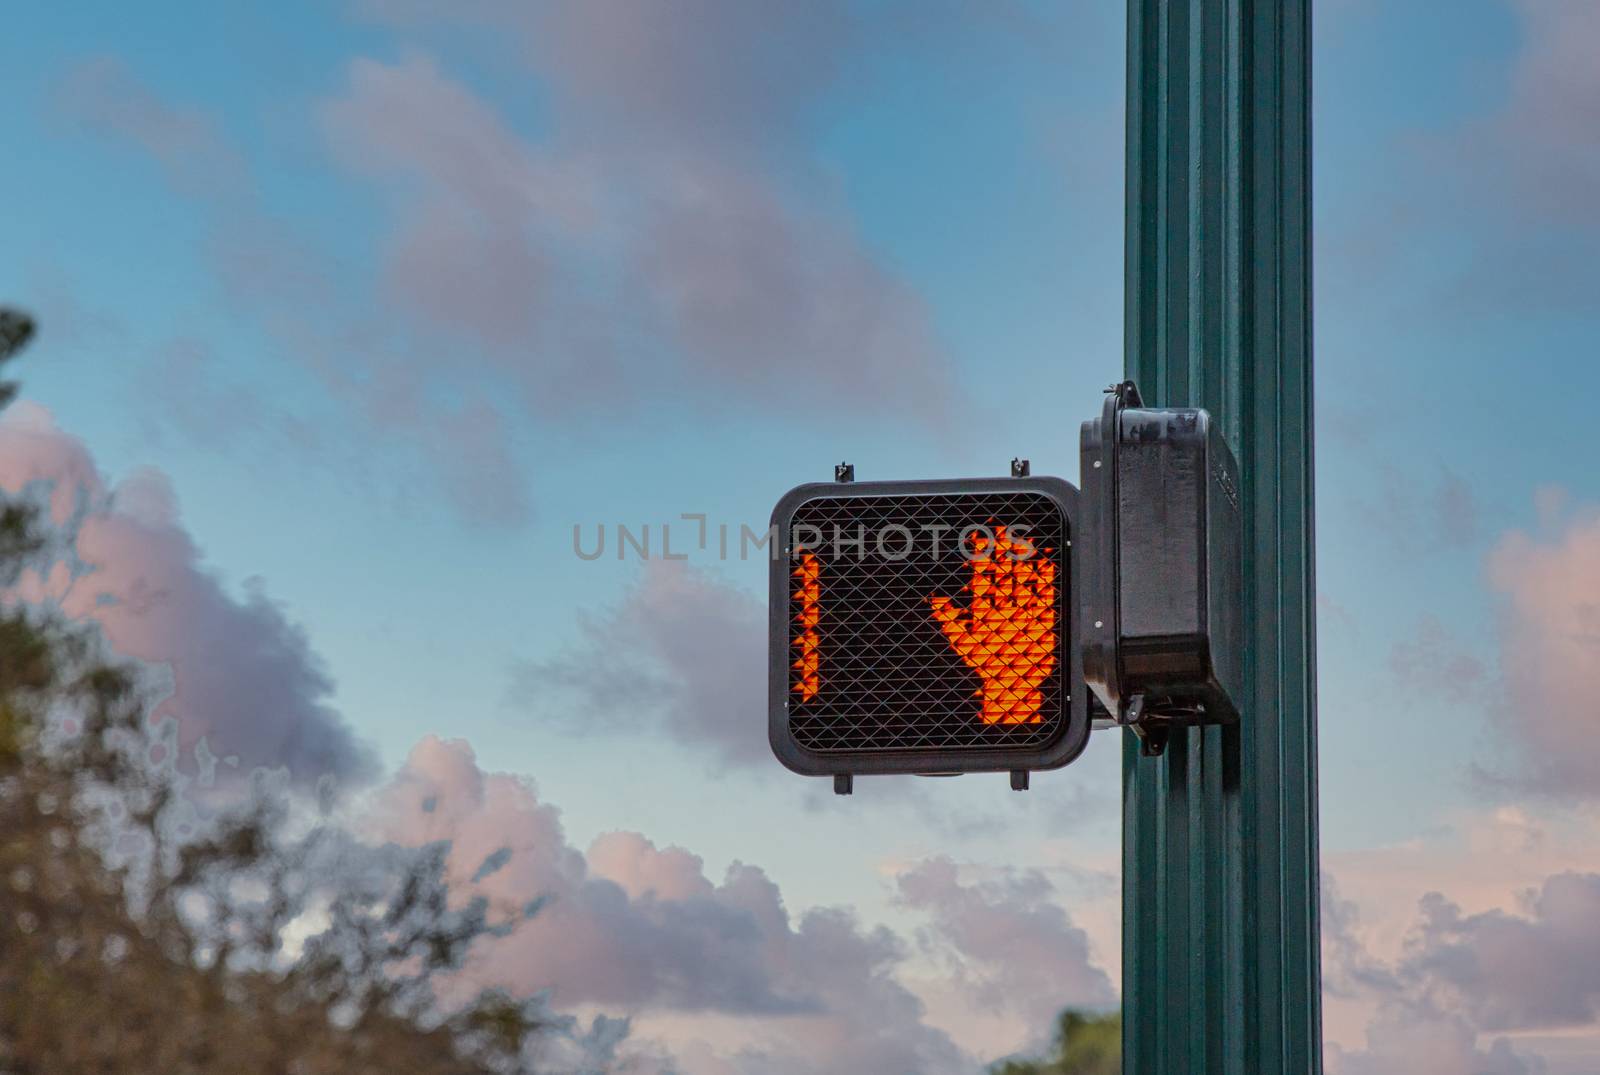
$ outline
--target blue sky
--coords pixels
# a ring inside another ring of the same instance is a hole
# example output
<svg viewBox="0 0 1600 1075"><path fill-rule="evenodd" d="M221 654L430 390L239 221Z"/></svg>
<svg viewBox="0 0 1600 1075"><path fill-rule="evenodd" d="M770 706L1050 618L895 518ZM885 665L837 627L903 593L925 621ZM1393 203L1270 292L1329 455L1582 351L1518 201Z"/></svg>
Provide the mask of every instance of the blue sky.
<svg viewBox="0 0 1600 1075"><path fill-rule="evenodd" d="M688 512L761 527L776 496L848 457L862 478L997 474L1014 454L1074 479L1076 428L1121 369L1122 15L1119 4L666 6L647 19L628 6L372 3L35 7L14 17L0 54L9 82L0 195L12 207L0 292L42 316L25 390L114 482L148 466L167 476L187 532L232 601L257 577L337 684L327 702L393 773L429 734L469 740L483 769L530 777L579 849L604 832L631 831L699 854L711 879L737 860L765 869L791 910L842 905L908 936L946 921L895 880L932 855L954 859L969 885L1037 870L1115 983L1118 744L1105 733L1080 762L1016 797L997 779L870 781L848 802L740 752L760 731L762 563L692 558L687 577L571 554L572 526L662 524ZM1596 116L1600 82L1583 68L1600 32L1583 0L1432 4L1324 0L1316 24L1315 152L1322 837L1330 872L1362 907L1374 958L1393 960L1428 887L1483 913L1560 872L1600 869L1579 847L1600 782L1539 776L1551 729L1522 713L1551 677L1517 678L1543 615L1528 563L1575 548L1600 496L1588 403L1600 386ZM1544 858L1507 867L1502 892L1468 869L1478 838L1512 824L1537 826ZM1479 1021L1469 1049L1501 1032L1563 1071L1594 1028ZM1329 1006L1342 1070L1363 1071L1393 1043L1366 1036L1374 996ZM973 977L985 955L933 944L902 967L937 1025L958 992L937 982L953 949ZM634 1009L684 1056L726 1056L720 1035L647 998ZM948 1033L973 1056L1024 1047L1028 1008ZM1416 846L1468 848L1429 877L1400 881L1385 853Z"/></svg>

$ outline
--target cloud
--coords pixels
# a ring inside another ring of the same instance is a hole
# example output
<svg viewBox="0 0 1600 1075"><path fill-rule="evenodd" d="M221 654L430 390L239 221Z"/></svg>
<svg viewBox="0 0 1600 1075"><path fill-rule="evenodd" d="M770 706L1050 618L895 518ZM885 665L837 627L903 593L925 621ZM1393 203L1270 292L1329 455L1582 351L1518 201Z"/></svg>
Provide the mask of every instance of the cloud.
<svg viewBox="0 0 1600 1075"><path fill-rule="evenodd" d="M1489 583L1500 599L1500 660L1507 696L1495 717L1505 744L1509 771L1495 774L1530 792L1567 798L1600 797L1600 739L1595 733L1600 723L1600 513L1575 515L1564 527L1539 535L1512 531L1497 544L1488 558Z"/></svg>
<svg viewBox="0 0 1600 1075"><path fill-rule="evenodd" d="M444 447L435 461L448 499L459 509L463 517L493 526L512 527L531 516L533 507L512 446L514 440L500 411L482 398L451 409L440 410L431 426L437 433L435 440Z"/></svg>
<svg viewBox="0 0 1600 1075"><path fill-rule="evenodd" d="M721 9L727 18L699 23L669 6L623 18L586 5L551 18L539 50L562 58L538 69L566 90L561 137L535 144L518 136L488 105L422 55L387 64L363 58L351 63L348 89L323 108L323 123L336 156L388 193L394 221L381 272L386 288L420 333L469 333L496 374L510 379L537 413L552 418L574 402L591 409L614 398L684 396L674 373L689 373L697 386L757 399L781 386L788 397L867 409L893 398L911 413L940 412L950 403L949 369L918 298L865 251L842 212L797 194L812 185L786 186L750 139L725 137L762 117L788 115L769 98L805 38L783 42L784 60L755 75L749 36L776 48L770 24L741 5ZM627 69L591 85L597 71L628 59ZM672 33L652 36L638 22L672 25ZM662 44L674 35L695 46L678 51ZM574 400L556 394L562 388L596 393Z"/></svg>
<svg viewBox="0 0 1600 1075"><path fill-rule="evenodd" d="M173 186L187 193L209 196L231 196L249 183L248 170L242 156L230 145L216 121L200 109L174 107L137 79L124 63L108 56L86 62L70 71L57 93L57 105L64 113L99 135L125 140L155 159Z"/></svg>
<svg viewBox="0 0 1600 1075"><path fill-rule="evenodd" d="M1596 808L1533 812L1523 805L1485 805L1462 812L1452 812L1412 839L1375 847L1324 850L1324 873L1335 873L1341 882L1339 895L1360 904L1361 914L1355 922L1371 951L1391 963L1400 959L1415 922L1415 909L1430 892L1444 892L1469 915L1522 904L1528 891L1550 875L1594 869L1592 832L1600 814Z"/></svg>
<svg viewBox="0 0 1600 1075"><path fill-rule="evenodd" d="M774 190L739 172L704 161L678 159L659 169L656 203L649 205L635 253L635 270L675 334L692 367L723 388L758 399L781 387L785 399L880 412L884 406L930 420L943 419L952 403L948 368L932 335L928 315L914 294L863 253L851 232L826 213L789 210Z"/></svg>
<svg viewBox="0 0 1600 1075"><path fill-rule="evenodd" d="M548 79L559 93L563 109L581 114L590 125L620 128L630 138L641 137L658 144L717 143L743 151L777 141L836 80L842 57L863 31L858 15L840 0L761 8L731 0L681 0L642 8L622 0L599 0L579 5L527 5L508 0L479 0L445 6L412 0L366 0L360 5L373 18L399 25L452 21L485 27L519 47L528 68Z"/></svg>
<svg viewBox="0 0 1600 1075"><path fill-rule="evenodd" d="M1321 897L1319 905L1321 925L1322 985L1325 997L1352 998L1367 992L1390 992L1398 987L1392 972L1370 953L1360 934L1360 911L1356 902L1342 898L1339 887L1333 875L1324 869L1321 874Z"/></svg>
<svg viewBox="0 0 1600 1075"><path fill-rule="evenodd" d="M1389 670L1402 689L1412 693L1432 693L1458 704L1480 699L1487 679L1487 668L1481 660L1461 648L1450 631L1434 617L1425 615L1414 638L1398 641L1390 648Z"/></svg>
<svg viewBox="0 0 1600 1075"><path fill-rule="evenodd" d="M99 348L125 346L125 327L119 318L85 300L80 280L49 259L42 259L27 265L17 300L22 308L33 311L39 328L48 335L43 337L52 351L52 365L62 360L98 352Z"/></svg>
<svg viewBox="0 0 1600 1075"><path fill-rule="evenodd" d="M779 389L792 403L883 414L886 401L909 422L933 429L952 409L952 370L920 298L866 246L847 209L799 148L806 111L830 83L835 53L851 39L842 17L814 4L758 17L743 4L645 13L589 4L526 16L490 5L467 6L463 16L512 20L529 43L531 92L547 94L552 113L537 138L526 137L483 99L417 52L392 63L354 58L342 88L320 104L314 117L331 158L378 199L387 221L369 260L337 258L297 226L298 207L272 205L245 159L209 112L168 103L116 60L91 61L68 76L59 96L66 115L153 158L175 189L196 199L210 218L203 246L223 293L256 321L337 405L321 422L358 419L430 468L467 520L492 526L517 526L531 511L512 421L525 417L570 428L636 412L646 398L691 411L711 409L710 396L766 400ZM458 495L462 474L478 484Z"/></svg>
<svg viewBox="0 0 1600 1075"><path fill-rule="evenodd" d="M1562 228L1587 225L1596 232L1592 193L1600 184L1600 147L1592 135L1600 123L1600 68L1593 62L1595 49L1600 46L1600 8L1587 0L1516 0L1515 6L1522 18L1522 48L1512 75L1510 95L1502 110L1490 120L1486 135L1508 151L1485 158L1510 172L1517 183L1521 203L1546 215L1546 221Z"/></svg>
<svg viewBox="0 0 1600 1075"><path fill-rule="evenodd" d="M1371 1004L1362 1048L1349 1048L1332 1041L1324 1047L1328 1075L1390 1075L1396 1071L1426 1075L1534 1075L1545 1070L1541 1058L1514 1049L1505 1037L1493 1039L1484 1049L1479 1043L1484 1031L1494 1029L1473 1020L1475 998L1471 990L1441 995L1427 971L1437 931L1430 926L1430 908L1446 907L1436 893L1422 901L1424 920L1408 937L1408 955L1392 965L1372 954L1361 934L1359 912L1354 904L1340 898L1337 882L1325 871L1323 877L1323 951L1325 996L1340 1002L1360 997Z"/></svg>
<svg viewBox="0 0 1600 1075"><path fill-rule="evenodd" d="M1365 1050L1346 1050L1336 1045L1328 1050L1325 1058L1328 1075L1458 1075L1533 1075L1546 1069L1540 1059L1516 1052L1505 1039L1496 1039L1487 1050L1478 1048L1476 1032L1463 1019L1401 1006L1384 1012L1369 1026Z"/></svg>
<svg viewBox="0 0 1600 1075"><path fill-rule="evenodd" d="M1527 900L1522 914L1497 909L1470 915L1436 892L1422 901L1420 923L1401 972L1422 980L1435 992L1442 992L1479 1027L1489 1032L1593 1025L1600 1020L1600 875L1569 872L1549 877Z"/></svg>
<svg viewBox="0 0 1600 1075"><path fill-rule="evenodd" d="M1403 130L1372 177L1371 196L1349 199L1337 219L1319 222L1319 279L1360 303L1367 326L1378 309L1396 320L1447 315L1452 322L1503 317L1507 311L1588 313L1600 300L1592 267L1600 244L1600 218L1593 212L1593 191L1600 186L1600 151L1592 132L1600 122L1600 77L1591 58L1600 46L1600 10L1588 0L1510 0L1519 32L1493 41L1515 40L1503 96L1489 109L1440 129ZM1387 33L1384 5L1365 4L1360 13L1374 32ZM1481 55L1462 77L1484 82L1482 68L1500 67L1499 55ZM1395 285L1374 288L1374 273L1387 270ZM1429 290L1418 295L1415 280Z"/></svg>
<svg viewBox="0 0 1600 1075"><path fill-rule="evenodd" d="M1110 1008L1117 1000L1106 972L1092 962L1088 938L1056 901L1054 885L1039 870L1012 871L990 880L963 882L955 862L944 856L925 861L897 876L898 901L904 907L928 914L931 923L918 936L931 953L947 963L977 1009L1018 1014L1029 1033L1046 1034L1062 1008Z"/></svg>
<svg viewBox="0 0 1600 1075"><path fill-rule="evenodd" d="M580 623L581 641L574 649L551 660L524 662L515 669L509 695L520 704L535 706L540 716L560 723L563 728L597 734L648 732L687 747L706 747L719 762L729 765L770 764L766 730L766 604L711 573L682 562L655 559L643 563L639 579L615 608Z"/></svg>
<svg viewBox="0 0 1600 1075"><path fill-rule="evenodd" d="M414 748L398 775L380 792L373 813L379 835L407 845L449 840L452 879L511 907L541 899L544 909L514 935L494 946L479 969L488 979L528 990L554 988L558 1002L761 1013L796 1013L816 1009L816 997L774 977L763 960L762 936L783 916L774 891L759 871L736 867L719 887L699 876L697 859L690 887L628 887L592 869L584 854L567 843L556 808L539 801L530 783L508 775L484 773L465 743L428 738ZM598 862L617 871L623 882L682 870L684 856L659 852L646 841L613 837L599 849ZM498 858L498 868L484 869L485 862Z"/></svg>
<svg viewBox="0 0 1600 1075"><path fill-rule="evenodd" d="M347 91L322 106L320 121L333 156L358 175L392 184L396 227L383 256L382 288L402 317L441 333L463 333L511 365L545 366L531 350L513 356L501 350L540 344L543 322L557 312L551 300L553 266L544 233L572 231L587 215L585 185L521 141L484 102L444 76L430 59L414 56L393 65L360 58L349 64Z"/></svg>
<svg viewBox="0 0 1600 1075"><path fill-rule="evenodd" d="M152 388L141 396L154 415L209 448L236 447L255 438L263 454L304 453L322 471L335 459L370 485L374 476L347 444L330 454L328 445L359 431L387 439L385 459L408 458L434 475L440 493L468 522L492 526L516 526L530 515L527 481L504 421L500 387L484 377L452 377L464 364L448 360L462 348L459 340L436 335L423 340L405 332L402 312L455 289L479 292L494 280L462 277L467 265L459 265L409 294L390 292L374 302L371 284L307 236L293 216L276 213L255 182L250 164L210 113L169 103L117 60L99 59L70 71L57 95L61 113L90 132L130 145L153 160L175 190L194 199L208 217L201 247L223 296L256 321L335 407L316 401L300 413L288 413L280 390L266 397L254 384L221 384L198 359L211 351L204 341L180 339L162 350L156 366L140 384ZM494 273L506 273L507 265L489 264Z"/></svg>
<svg viewBox="0 0 1600 1075"><path fill-rule="evenodd" d="M1372 926L1325 868L1322 908L1325 1010L1330 1023L1327 1050L1329 1075L1361 1075L1398 1071L1461 1075L1592 1071L1600 1047L1600 874L1559 863L1592 860L1592 818L1572 815L1558 847L1551 842L1555 834L1512 807L1472 821L1465 845L1452 847L1441 837L1418 849L1398 848L1374 870L1347 853L1339 858L1380 919L1393 918L1403 890L1424 883L1447 887L1449 896L1434 888L1409 903L1413 912L1391 938ZM1518 878L1539 878L1524 888Z"/></svg>
<svg viewBox="0 0 1600 1075"><path fill-rule="evenodd" d="M152 721L175 720L179 748L189 758L203 739L212 755L236 758L242 770L285 767L294 781L308 785L323 777L355 781L371 775L375 760L329 703L334 684L302 632L254 581L241 599L234 597L204 564L202 554L180 522L174 493L163 475L150 469L137 472L113 488L106 484L83 442L59 429L45 409L24 402L0 417L0 488L9 494L36 496L58 531L70 537L70 556L24 574L12 597L56 605L66 616L96 622L118 655L168 668L172 687L152 712Z"/></svg>
<svg viewBox="0 0 1600 1075"><path fill-rule="evenodd" d="M602 0L590 4L541 10L527 25L533 60L541 70L549 71L572 106L600 114L630 131L652 132L661 141L675 143L688 136L735 145L761 144L797 122L837 75L840 62L857 28L845 3L828 0L767 11L731 0L698 0L654 6L643 11L624 0Z"/></svg>
<svg viewBox="0 0 1600 1075"><path fill-rule="evenodd" d="M699 858L680 848L660 848L639 833L607 833L583 853L567 842L557 809L541 801L529 780L482 771L466 743L429 738L419 743L392 782L377 792L366 817L378 837L410 845L449 840L448 870L454 883L498 906L517 907L539 900L539 911L480 955L468 970L475 986L501 984L522 990L553 989L553 1003L568 1009L588 1005L618 1006L669 1029L675 1020L730 1020L736 1047L721 1046L700 1070L798 1075L846 1070L911 1071L933 1075L970 1071L976 1063L923 1020L923 1004L894 977L908 953L905 944L888 929L864 927L849 910L822 907L791 917L775 884L758 868L734 862L719 883L706 876Z"/></svg>
<svg viewBox="0 0 1600 1075"><path fill-rule="evenodd" d="M1436 481L1418 473L1407 473L1386 462L1379 465L1377 486L1371 501L1361 504L1359 511L1380 524L1397 550L1414 557L1471 546L1478 539L1480 507L1469 483L1449 467L1439 466Z"/></svg>
<svg viewBox="0 0 1600 1075"><path fill-rule="evenodd" d="M1446 160L1468 194L1473 229L1486 236L1478 241L1480 252L1455 291L1461 309L1481 308L1483 296L1493 296L1495 309L1511 301L1531 309L1592 311L1600 296L1591 267L1600 249L1600 224L1593 210L1593 191L1600 187L1600 149L1592 133L1600 123L1600 76L1592 59L1600 44L1600 9L1586 0L1514 0L1521 24L1521 47L1510 74L1509 93L1499 109L1458 132L1446 144Z"/></svg>

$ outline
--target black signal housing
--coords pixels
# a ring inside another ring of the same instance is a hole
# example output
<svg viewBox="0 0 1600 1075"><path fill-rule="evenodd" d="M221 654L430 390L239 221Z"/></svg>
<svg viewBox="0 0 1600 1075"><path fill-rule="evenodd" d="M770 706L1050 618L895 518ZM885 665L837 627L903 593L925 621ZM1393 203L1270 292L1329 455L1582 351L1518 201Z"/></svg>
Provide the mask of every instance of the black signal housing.
<svg viewBox="0 0 1600 1075"><path fill-rule="evenodd" d="M834 776L836 791L848 792L854 774L1011 772L1013 788L1026 788L1028 771L1062 767L1083 752L1091 725L1079 641L1078 490L1059 478L1025 476L962 480L853 482L853 470L841 465L834 482L803 484L781 497L772 514L773 552L770 580L769 736L773 752L786 767L803 775ZM986 663L1003 646L1011 665L997 673ZM987 540L994 560L980 568L973 552ZM811 579L817 583L812 607L800 593ZM803 640L808 615L816 623L816 639ZM814 681L800 665L815 656ZM1054 640L1044 660L1047 619ZM1027 557L1022 542L1035 541Z"/></svg>

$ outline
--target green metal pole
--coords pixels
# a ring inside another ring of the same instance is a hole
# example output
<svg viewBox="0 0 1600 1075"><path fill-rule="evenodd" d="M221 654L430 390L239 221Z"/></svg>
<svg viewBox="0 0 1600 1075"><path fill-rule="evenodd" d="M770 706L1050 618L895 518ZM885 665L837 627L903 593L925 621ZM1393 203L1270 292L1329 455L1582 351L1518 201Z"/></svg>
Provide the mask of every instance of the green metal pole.
<svg viewBox="0 0 1600 1075"><path fill-rule="evenodd" d="M1203 405L1219 418L1240 463L1245 529L1246 685L1241 724L1176 733L1163 757L1141 758L1134 735L1124 732L1124 1072L1128 1075L1302 1075L1321 1071L1313 539L1310 206L1310 0L1130 0L1128 35L1126 303L1126 370L1150 405Z"/></svg>

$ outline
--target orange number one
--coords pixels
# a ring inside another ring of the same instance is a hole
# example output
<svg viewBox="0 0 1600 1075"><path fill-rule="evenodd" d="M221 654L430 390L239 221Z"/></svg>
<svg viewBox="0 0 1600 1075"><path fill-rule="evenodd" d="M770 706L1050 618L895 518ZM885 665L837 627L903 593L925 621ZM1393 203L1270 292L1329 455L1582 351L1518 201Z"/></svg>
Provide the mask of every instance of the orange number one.
<svg viewBox="0 0 1600 1075"><path fill-rule="evenodd" d="M793 573L801 582L794 596L801 601L801 609L795 618L802 628L793 643L799 649L799 656L792 666L800 672L799 680L792 689L799 692L803 701L810 701L820 689L820 635L818 627L820 619L820 561L812 553L803 553L799 566Z"/></svg>

